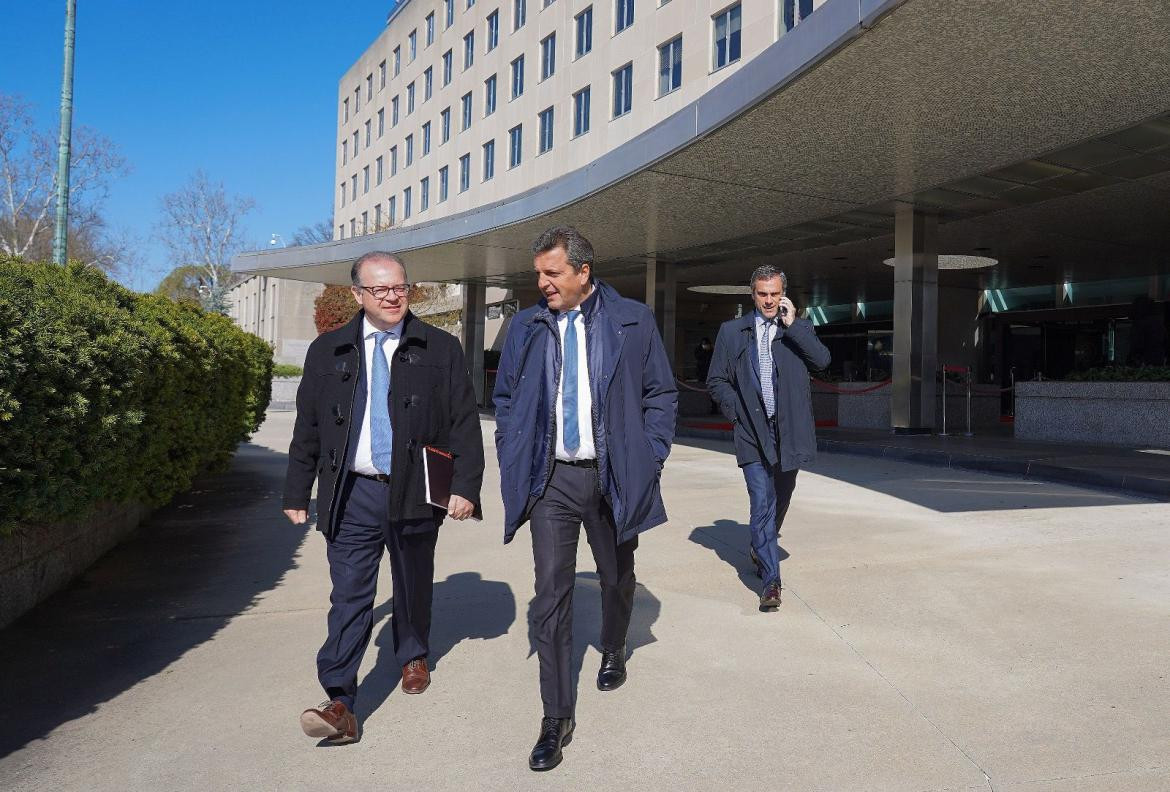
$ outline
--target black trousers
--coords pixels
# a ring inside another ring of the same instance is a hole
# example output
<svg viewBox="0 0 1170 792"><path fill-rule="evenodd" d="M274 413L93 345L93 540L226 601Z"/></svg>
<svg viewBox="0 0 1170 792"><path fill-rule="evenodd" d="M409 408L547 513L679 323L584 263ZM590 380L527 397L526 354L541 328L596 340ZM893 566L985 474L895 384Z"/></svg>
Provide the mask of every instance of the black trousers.
<svg viewBox="0 0 1170 792"><path fill-rule="evenodd" d="M575 691L571 680L573 593L576 574L576 556L580 528L583 523L594 558L601 586L602 612L601 646L603 650L620 650L624 644L630 621L635 587L634 560L637 538L618 546L612 513L600 493L596 469L556 464L546 490L531 512L531 525L536 591L532 609L533 630L539 659L541 695L545 717L571 717L574 711Z"/></svg>
<svg viewBox="0 0 1170 792"><path fill-rule="evenodd" d="M328 620L328 635L317 656L318 679L328 695L342 699L352 711L356 694L358 669L371 636L378 569L384 550L389 550L393 589L392 632L396 658L399 666L428 654L436 542L439 525L434 521L391 522L388 513L388 484L352 475L346 481L341 503L341 518L336 535L326 546L332 584Z"/></svg>

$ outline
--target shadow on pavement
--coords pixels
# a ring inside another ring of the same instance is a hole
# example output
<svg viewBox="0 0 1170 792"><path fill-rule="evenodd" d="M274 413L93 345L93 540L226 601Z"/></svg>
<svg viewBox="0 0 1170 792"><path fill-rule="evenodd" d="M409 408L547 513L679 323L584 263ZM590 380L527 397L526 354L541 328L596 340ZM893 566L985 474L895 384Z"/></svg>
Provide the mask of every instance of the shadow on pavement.
<svg viewBox="0 0 1170 792"><path fill-rule="evenodd" d="M249 443L241 445L228 472L200 477L189 491L145 520L136 533L104 556L69 587L50 598L0 634L0 695L10 716L0 719L0 758L61 726L95 711L103 703L160 672L190 650L207 641L236 616L244 612L296 565L295 557L309 526L292 526L279 509L287 456Z"/></svg>
<svg viewBox="0 0 1170 792"><path fill-rule="evenodd" d="M510 586L502 581L484 580L478 572L460 572L434 583L429 663L432 670L437 669L442 658L464 640L477 639L488 640L506 635L516 617L516 602ZM401 675L393 644L393 631L389 616L393 609L393 598L374 608L374 625L381 624L374 641L378 653L375 665L360 682L356 702L356 715L363 721L381 707L398 685Z"/></svg>
<svg viewBox="0 0 1170 792"><path fill-rule="evenodd" d="M749 552L751 535L749 525L726 519L715 520L713 525L695 527L688 538L693 542L715 552L719 558L735 570L741 583L751 592L758 595L761 589L761 582L750 559ZM791 555L781 546L779 550L779 558L782 563Z"/></svg>

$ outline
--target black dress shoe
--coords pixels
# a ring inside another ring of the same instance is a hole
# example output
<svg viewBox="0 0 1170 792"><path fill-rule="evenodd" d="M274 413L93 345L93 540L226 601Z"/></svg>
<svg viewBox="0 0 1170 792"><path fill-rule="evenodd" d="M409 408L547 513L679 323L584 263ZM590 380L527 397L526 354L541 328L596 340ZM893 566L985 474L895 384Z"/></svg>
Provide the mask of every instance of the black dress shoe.
<svg viewBox="0 0 1170 792"><path fill-rule="evenodd" d="M544 717L541 722L540 735L530 755L529 762L530 769L537 771L549 770L557 766L562 760L562 747L570 743L575 725L575 721L571 718Z"/></svg>
<svg viewBox="0 0 1170 792"><path fill-rule="evenodd" d="M760 603L759 607L760 611L775 611L781 603L781 583L777 580L765 586L760 596Z"/></svg>
<svg viewBox="0 0 1170 792"><path fill-rule="evenodd" d="M603 651L602 659L597 678L597 688L602 691L611 691L617 689L626 681L627 675L625 663L626 648L624 644L618 651Z"/></svg>
<svg viewBox="0 0 1170 792"><path fill-rule="evenodd" d="M763 579L763 570L761 562L754 548L749 548L749 555L751 560L755 566L756 576L761 579Z"/></svg>

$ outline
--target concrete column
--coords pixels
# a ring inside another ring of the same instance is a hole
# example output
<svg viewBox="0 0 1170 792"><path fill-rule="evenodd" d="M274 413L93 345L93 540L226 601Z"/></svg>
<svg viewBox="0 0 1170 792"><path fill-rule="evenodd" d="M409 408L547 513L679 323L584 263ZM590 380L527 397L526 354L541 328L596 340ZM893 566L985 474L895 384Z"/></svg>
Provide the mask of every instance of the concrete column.
<svg viewBox="0 0 1170 792"><path fill-rule="evenodd" d="M481 406L485 405L484 380L484 337L486 313L486 285L465 282L462 287L461 341L471 376L477 404Z"/></svg>
<svg viewBox="0 0 1170 792"><path fill-rule="evenodd" d="M938 270L937 217L913 206L899 204L895 214L894 323L891 417L893 432L901 434L930 433L935 427L938 314Z"/></svg>
<svg viewBox="0 0 1170 792"><path fill-rule="evenodd" d="M646 266L646 302L654 314L657 327L662 338L668 358L673 370L677 373L677 314L676 310L677 280L674 268L666 263L649 260Z"/></svg>

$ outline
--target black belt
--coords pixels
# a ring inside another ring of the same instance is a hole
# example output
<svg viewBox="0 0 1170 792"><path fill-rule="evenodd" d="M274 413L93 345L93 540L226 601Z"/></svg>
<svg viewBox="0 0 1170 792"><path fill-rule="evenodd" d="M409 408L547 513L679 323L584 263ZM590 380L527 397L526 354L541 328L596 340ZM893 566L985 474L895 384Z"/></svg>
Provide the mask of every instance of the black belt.
<svg viewBox="0 0 1170 792"><path fill-rule="evenodd" d="M596 459L563 460L559 459L556 459L556 464L584 468L595 468L599 465Z"/></svg>
<svg viewBox="0 0 1170 792"><path fill-rule="evenodd" d="M390 475L378 473L380 474L371 475L352 471L352 475L359 477L383 483L389 483L390 479Z"/></svg>

